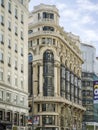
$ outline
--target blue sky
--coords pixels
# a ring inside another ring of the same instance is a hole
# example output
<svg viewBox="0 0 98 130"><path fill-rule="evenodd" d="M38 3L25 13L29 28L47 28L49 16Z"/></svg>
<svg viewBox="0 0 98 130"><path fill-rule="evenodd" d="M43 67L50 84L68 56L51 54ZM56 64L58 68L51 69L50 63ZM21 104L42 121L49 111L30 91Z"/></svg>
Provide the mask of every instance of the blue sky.
<svg viewBox="0 0 98 130"><path fill-rule="evenodd" d="M80 40L85 43L90 44L96 47L96 53L98 57L98 0L31 0L29 4L29 10L32 11L34 6L39 5L41 3L45 4L56 5L56 6L59 10L60 18L60 26L64 27L64 30L68 32L72 32L72 33L80 36Z"/></svg>

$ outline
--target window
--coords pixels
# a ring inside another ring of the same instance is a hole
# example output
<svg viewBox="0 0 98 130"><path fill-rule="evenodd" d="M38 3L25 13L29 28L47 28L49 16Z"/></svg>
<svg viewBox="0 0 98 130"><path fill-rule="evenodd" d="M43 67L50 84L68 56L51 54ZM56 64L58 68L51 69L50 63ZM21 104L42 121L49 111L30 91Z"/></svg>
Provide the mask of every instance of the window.
<svg viewBox="0 0 98 130"><path fill-rule="evenodd" d="M5 26L4 25L4 16L2 15L0 15L0 21L1 25Z"/></svg>
<svg viewBox="0 0 98 130"><path fill-rule="evenodd" d="M11 66L11 55L12 54L8 53L8 66Z"/></svg>
<svg viewBox="0 0 98 130"><path fill-rule="evenodd" d="M10 85L11 81L11 77L10 72L8 72L7 79L7 80Z"/></svg>
<svg viewBox="0 0 98 130"><path fill-rule="evenodd" d="M62 64L61 66L60 69L60 92L61 96L65 98L65 71L66 73L65 68ZM68 88L68 87L67 86L67 88Z"/></svg>
<svg viewBox="0 0 98 130"><path fill-rule="evenodd" d="M18 96L14 94L14 95L13 101L16 105L17 103Z"/></svg>
<svg viewBox="0 0 98 130"><path fill-rule="evenodd" d="M24 39L23 35L23 31L21 31L21 39L23 40Z"/></svg>
<svg viewBox="0 0 98 130"><path fill-rule="evenodd" d="M32 47L32 41L28 41L28 47Z"/></svg>
<svg viewBox="0 0 98 130"><path fill-rule="evenodd" d="M16 74L15 76L15 86L19 85L18 84L18 80Z"/></svg>
<svg viewBox="0 0 98 130"><path fill-rule="evenodd" d="M21 64L21 71L23 74L23 64Z"/></svg>
<svg viewBox="0 0 98 130"><path fill-rule="evenodd" d="M20 0L21 4L25 3L24 2L24 0Z"/></svg>
<svg viewBox="0 0 98 130"><path fill-rule="evenodd" d="M43 12L43 18L52 19L54 19L54 14L53 13Z"/></svg>
<svg viewBox="0 0 98 130"><path fill-rule="evenodd" d="M42 116L42 125L55 125L55 116L48 115L50 116L46 115L48 116Z"/></svg>
<svg viewBox="0 0 98 130"><path fill-rule="evenodd" d="M6 95L6 101L9 101L10 103L11 99L11 93L7 92Z"/></svg>
<svg viewBox="0 0 98 130"><path fill-rule="evenodd" d="M3 8L4 6L4 0L0 0L0 3Z"/></svg>
<svg viewBox="0 0 98 130"><path fill-rule="evenodd" d="M11 31L11 21L8 20L8 30Z"/></svg>
<svg viewBox="0 0 98 130"><path fill-rule="evenodd" d="M11 4L12 3L8 2L8 12L11 13Z"/></svg>
<svg viewBox="0 0 98 130"><path fill-rule="evenodd" d="M11 117L12 119L11 115L12 115L11 111L7 111L6 116L7 114L7 121L11 121Z"/></svg>
<svg viewBox="0 0 98 130"><path fill-rule="evenodd" d="M17 54L18 46L17 48L17 43L15 43L15 51Z"/></svg>
<svg viewBox="0 0 98 130"><path fill-rule="evenodd" d="M42 104L42 111L53 112L55 112L55 104Z"/></svg>
<svg viewBox="0 0 98 130"><path fill-rule="evenodd" d="M23 47L21 47L21 56L23 56Z"/></svg>
<svg viewBox="0 0 98 130"><path fill-rule="evenodd" d="M3 51L0 50L0 62L4 63L2 62L4 62L3 59Z"/></svg>
<svg viewBox="0 0 98 130"><path fill-rule="evenodd" d="M43 31L54 31L54 28L49 26L44 26L43 29Z"/></svg>
<svg viewBox="0 0 98 130"><path fill-rule="evenodd" d="M0 34L0 40L1 44L4 44L4 35L2 34Z"/></svg>
<svg viewBox="0 0 98 130"><path fill-rule="evenodd" d="M15 18L18 19L18 11L16 7L15 10Z"/></svg>
<svg viewBox="0 0 98 130"><path fill-rule="evenodd" d="M39 45L39 39L37 39L37 45Z"/></svg>
<svg viewBox="0 0 98 130"><path fill-rule="evenodd" d="M21 22L23 25L24 21L24 16L25 15L21 14Z"/></svg>
<svg viewBox="0 0 98 130"><path fill-rule="evenodd" d="M23 126L24 126L24 115L20 115L20 125Z"/></svg>
<svg viewBox="0 0 98 130"><path fill-rule="evenodd" d="M4 69L0 68L0 81L3 81L3 70Z"/></svg>
<svg viewBox="0 0 98 130"><path fill-rule="evenodd" d="M18 33L18 29L16 25L15 27L15 34L17 37Z"/></svg>
<svg viewBox="0 0 98 130"><path fill-rule="evenodd" d="M18 62L17 58L15 58L15 68L17 71Z"/></svg>
<svg viewBox="0 0 98 130"><path fill-rule="evenodd" d="M8 39L8 48L11 48L11 39Z"/></svg>
<svg viewBox="0 0 98 130"><path fill-rule="evenodd" d="M29 63L31 63L33 61L33 57L31 53L29 53L28 58Z"/></svg>
<svg viewBox="0 0 98 130"><path fill-rule="evenodd" d="M23 78L21 78L21 88L23 88Z"/></svg>
<svg viewBox="0 0 98 130"><path fill-rule="evenodd" d="M43 92L44 96L54 96L54 57L53 53L49 50L48 50L44 52L43 57L43 69L44 75L43 73L44 77L44 82L43 87L44 85L43 89ZM50 71L46 71L46 69L50 68L50 65L53 71L49 72ZM45 73L46 72L48 73Z"/></svg>
<svg viewBox="0 0 98 130"><path fill-rule="evenodd" d="M45 38L42 38L42 44L45 44L45 40L46 42Z"/></svg>
<svg viewBox="0 0 98 130"><path fill-rule="evenodd" d="M55 45L55 39L53 39L53 45Z"/></svg>
<svg viewBox="0 0 98 130"><path fill-rule="evenodd" d="M24 104L24 97L21 97L20 99L20 103L23 104Z"/></svg>
<svg viewBox="0 0 98 130"><path fill-rule="evenodd" d="M0 110L0 121L3 120L4 116L2 115L4 115L4 111L2 110Z"/></svg>
<svg viewBox="0 0 98 130"><path fill-rule="evenodd" d="M40 13L38 13L38 21L40 18Z"/></svg>

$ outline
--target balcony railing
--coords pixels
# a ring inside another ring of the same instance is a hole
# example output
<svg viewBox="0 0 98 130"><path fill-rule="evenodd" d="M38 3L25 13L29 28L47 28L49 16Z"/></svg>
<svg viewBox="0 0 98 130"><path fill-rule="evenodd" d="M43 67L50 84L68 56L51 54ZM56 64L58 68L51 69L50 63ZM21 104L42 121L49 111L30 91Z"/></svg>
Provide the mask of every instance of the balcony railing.
<svg viewBox="0 0 98 130"><path fill-rule="evenodd" d="M29 38L42 35L43 36L48 35L60 38L63 42L64 40L64 44L65 42L69 48L70 47L74 52L74 49L77 53L77 54L81 56L81 52L76 50L75 49L73 45L72 47L69 43L68 39L66 38L58 32L54 31L39 31L37 32L33 32L29 34Z"/></svg>

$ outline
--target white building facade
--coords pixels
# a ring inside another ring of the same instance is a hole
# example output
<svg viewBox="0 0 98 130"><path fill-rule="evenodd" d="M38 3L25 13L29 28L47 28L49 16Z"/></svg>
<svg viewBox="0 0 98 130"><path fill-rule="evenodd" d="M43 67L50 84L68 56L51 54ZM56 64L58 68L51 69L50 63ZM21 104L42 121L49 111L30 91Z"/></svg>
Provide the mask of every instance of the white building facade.
<svg viewBox="0 0 98 130"><path fill-rule="evenodd" d="M27 34L28 26L28 6L29 0L0 0L0 130L24 130L26 127L26 117L28 114L28 79L28 55L28 44L27 46L28 40L28 32Z"/></svg>
<svg viewBox="0 0 98 130"><path fill-rule="evenodd" d="M32 120L32 116L33 118L33 128L36 128L40 130L71 130L69 129L81 130L82 128L82 115L85 109L82 107L81 86L81 71L82 71L81 67L83 62L81 57L79 37L72 34L73 33L68 33L64 31L62 27L59 26L59 15L58 10L55 5L47 5L41 4L39 5L34 7L34 10L30 13L29 22L29 44L28 42L29 48L29 91L30 95L29 100L29 104L30 108L34 108L29 110L29 115Z"/></svg>

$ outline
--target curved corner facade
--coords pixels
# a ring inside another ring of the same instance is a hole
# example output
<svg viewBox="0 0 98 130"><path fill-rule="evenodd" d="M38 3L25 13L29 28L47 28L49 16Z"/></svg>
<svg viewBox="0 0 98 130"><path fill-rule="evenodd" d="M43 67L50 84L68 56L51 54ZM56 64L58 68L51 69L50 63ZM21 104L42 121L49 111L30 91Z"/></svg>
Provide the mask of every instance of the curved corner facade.
<svg viewBox="0 0 98 130"><path fill-rule="evenodd" d="M29 106L33 105L33 109L30 109L29 113L32 118L32 113L34 118L33 125L34 123L34 128L37 128L41 130L64 130L71 129L75 128L77 130L81 130L82 126L82 115L85 109L82 107L81 86L81 66L83 62L81 58L80 48L79 50L80 44L79 37L72 34L73 33L68 33L64 31L62 27L59 26L59 16L58 9L53 5L49 5L40 4L40 5L35 7L33 11L30 13L29 22L29 44L28 42L29 50ZM34 104L32 104L32 101L34 101Z"/></svg>

